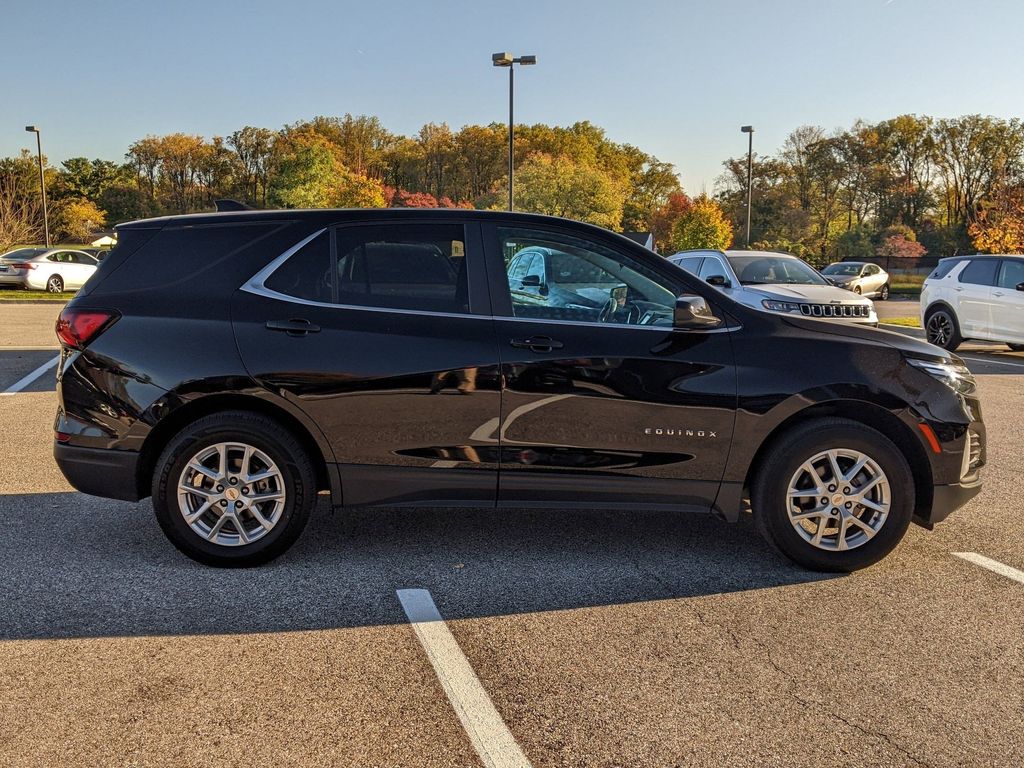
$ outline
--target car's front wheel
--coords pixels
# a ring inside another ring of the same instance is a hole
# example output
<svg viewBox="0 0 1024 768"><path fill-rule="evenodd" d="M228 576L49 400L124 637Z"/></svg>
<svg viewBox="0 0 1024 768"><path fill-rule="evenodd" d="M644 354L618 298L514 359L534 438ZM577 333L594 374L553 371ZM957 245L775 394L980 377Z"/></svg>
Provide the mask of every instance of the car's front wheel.
<svg viewBox="0 0 1024 768"><path fill-rule="evenodd" d="M1024 351L1024 344L1011 343L1007 343L1007 347L1012 351Z"/></svg>
<svg viewBox="0 0 1024 768"><path fill-rule="evenodd" d="M170 441L156 463L152 489L153 504L160 527L179 550L197 561L213 566L240 567L259 565L277 557L292 545L304 529L317 497L316 475L310 459L296 437L273 420L259 414L237 411L210 415L191 424Z"/></svg>
<svg viewBox="0 0 1024 768"><path fill-rule="evenodd" d="M944 308L938 308L928 314L925 323L926 338L929 342L950 351L955 351L963 341L957 321L951 312Z"/></svg>
<svg viewBox="0 0 1024 768"><path fill-rule="evenodd" d="M831 572L848 572L869 566L886 556L900 542L911 520L915 504L915 485L908 463L895 444L877 430L848 419L830 418L807 421L784 434L773 444L751 487L752 510L756 527L772 545L796 563L812 570Z"/></svg>

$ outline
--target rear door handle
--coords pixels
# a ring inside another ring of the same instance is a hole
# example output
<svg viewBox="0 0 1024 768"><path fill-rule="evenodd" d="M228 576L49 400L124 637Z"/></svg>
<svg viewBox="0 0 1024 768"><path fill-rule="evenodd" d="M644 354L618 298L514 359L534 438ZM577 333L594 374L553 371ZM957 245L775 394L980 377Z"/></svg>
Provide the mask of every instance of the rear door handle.
<svg viewBox="0 0 1024 768"><path fill-rule="evenodd" d="M541 335L522 339L511 339L510 343L512 347L524 349L529 349L535 352L542 353L563 348L563 343L546 336Z"/></svg>
<svg viewBox="0 0 1024 768"><path fill-rule="evenodd" d="M994 290L993 295L997 297L1001 297L1004 296L1004 293L1000 291L995 291Z"/></svg>
<svg viewBox="0 0 1024 768"><path fill-rule="evenodd" d="M270 330L286 332L289 336L303 336L309 333L315 333L321 331L320 327L305 319L297 318L299 319L279 320L275 320L267 321L266 328Z"/></svg>

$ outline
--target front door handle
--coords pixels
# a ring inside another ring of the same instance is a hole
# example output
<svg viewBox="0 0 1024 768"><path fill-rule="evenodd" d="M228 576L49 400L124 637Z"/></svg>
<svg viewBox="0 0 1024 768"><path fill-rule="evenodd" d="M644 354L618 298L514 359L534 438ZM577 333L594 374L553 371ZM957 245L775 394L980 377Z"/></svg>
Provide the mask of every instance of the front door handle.
<svg viewBox="0 0 1024 768"><path fill-rule="evenodd" d="M510 340L511 347L526 349L540 353L544 353L563 348L563 343L546 336L541 335L522 339L514 339Z"/></svg>
<svg viewBox="0 0 1024 768"><path fill-rule="evenodd" d="M296 319L267 321L266 328L270 330L286 332L289 336L303 336L309 333L315 333L321 331L320 327L305 319L299 318Z"/></svg>
<svg viewBox="0 0 1024 768"><path fill-rule="evenodd" d="M1002 291L995 291L994 290L993 295L997 297L1001 297L1005 295L1004 294Z"/></svg>

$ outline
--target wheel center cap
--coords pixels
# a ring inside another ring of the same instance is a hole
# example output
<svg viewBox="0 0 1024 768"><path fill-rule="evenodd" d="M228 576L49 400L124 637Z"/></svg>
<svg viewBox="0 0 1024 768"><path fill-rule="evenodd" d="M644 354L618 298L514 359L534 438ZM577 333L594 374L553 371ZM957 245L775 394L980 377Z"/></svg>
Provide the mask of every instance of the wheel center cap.
<svg viewBox="0 0 1024 768"><path fill-rule="evenodd" d="M237 500L239 498L240 494L238 489L231 487L233 488L228 488L225 492L225 496L228 500L233 501Z"/></svg>
<svg viewBox="0 0 1024 768"><path fill-rule="evenodd" d="M832 497L832 501L833 505L837 506L843 503L845 499L844 495L840 493L835 493Z"/></svg>

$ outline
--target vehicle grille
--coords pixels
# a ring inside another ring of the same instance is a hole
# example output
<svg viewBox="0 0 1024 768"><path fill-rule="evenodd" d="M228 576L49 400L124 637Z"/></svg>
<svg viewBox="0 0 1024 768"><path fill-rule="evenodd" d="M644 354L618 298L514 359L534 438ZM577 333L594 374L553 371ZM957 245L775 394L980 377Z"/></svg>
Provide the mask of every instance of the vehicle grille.
<svg viewBox="0 0 1024 768"><path fill-rule="evenodd" d="M981 463L982 455L981 440L979 435L970 430L968 431L969 441L969 470L976 469Z"/></svg>
<svg viewBox="0 0 1024 768"><path fill-rule="evenodd" d="M801 313L806 316L828 318L865 318L869 316L870 309L867 305L859 304L813 304L805 303L800 305Z"/></svg>

